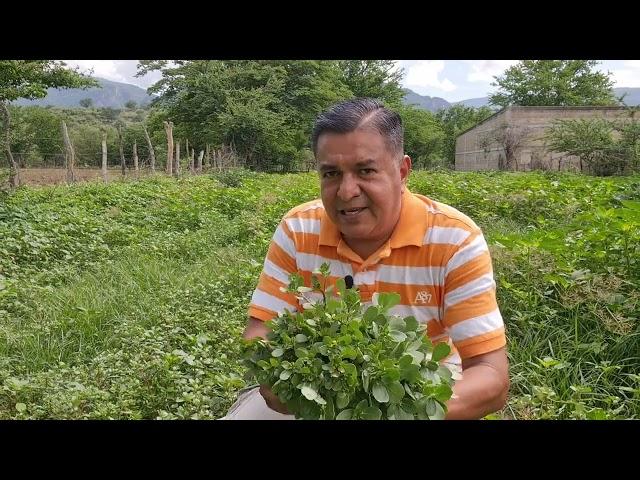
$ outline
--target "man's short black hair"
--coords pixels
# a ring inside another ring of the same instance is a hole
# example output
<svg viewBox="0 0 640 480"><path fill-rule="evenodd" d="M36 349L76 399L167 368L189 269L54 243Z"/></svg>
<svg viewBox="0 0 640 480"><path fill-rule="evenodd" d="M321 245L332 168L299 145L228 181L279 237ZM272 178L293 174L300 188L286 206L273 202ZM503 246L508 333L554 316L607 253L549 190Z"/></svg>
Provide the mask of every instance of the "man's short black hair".
<svg viewBox="0 0 640 480"><path fill-rule="evenodd" d="M386 108L382 102L371 98L354 98L336 104L317 118L312 133L312 147L315 155L317 151L317 145L320 135L327 132L338 133L349 133L361 128L374 129L384 137L390 151L399 155L403 155L404 143L404 131L401 118L397 113Z"/></svg>

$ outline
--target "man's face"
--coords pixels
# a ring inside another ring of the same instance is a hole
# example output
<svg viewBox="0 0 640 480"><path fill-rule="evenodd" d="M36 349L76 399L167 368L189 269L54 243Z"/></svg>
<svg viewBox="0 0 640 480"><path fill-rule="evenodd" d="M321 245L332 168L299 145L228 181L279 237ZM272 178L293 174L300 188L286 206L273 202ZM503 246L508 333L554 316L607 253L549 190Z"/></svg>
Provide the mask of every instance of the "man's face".
<svg viewBox="0 0 640 480"><path fill-rule="evenodd" d="M328 132L321 134L318 140L316 153L321 183L321 197L328 216L335 223L345 239L356 243L360 241L365 242L385 241L391 234L399 218L401 203L401 197L411 164L409 157L405 155L399 165L397 156L401 154L391 152L380 133L372 130L358 130L344 134Z"/></svg>

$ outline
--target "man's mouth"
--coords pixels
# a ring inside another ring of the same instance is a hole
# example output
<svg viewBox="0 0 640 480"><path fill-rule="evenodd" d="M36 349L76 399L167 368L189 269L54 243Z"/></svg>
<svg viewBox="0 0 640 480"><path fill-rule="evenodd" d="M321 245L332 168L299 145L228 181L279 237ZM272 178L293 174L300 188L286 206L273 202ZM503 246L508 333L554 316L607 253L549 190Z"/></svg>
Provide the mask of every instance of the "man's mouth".
<svg viewBox="0 0 640 480"><path fill-rule="evenodd" d="M366 207L362 207L358 208L354 208L339 210L340 214L342 215L349 216L353 216L357 215L366 209Z"/></svg>

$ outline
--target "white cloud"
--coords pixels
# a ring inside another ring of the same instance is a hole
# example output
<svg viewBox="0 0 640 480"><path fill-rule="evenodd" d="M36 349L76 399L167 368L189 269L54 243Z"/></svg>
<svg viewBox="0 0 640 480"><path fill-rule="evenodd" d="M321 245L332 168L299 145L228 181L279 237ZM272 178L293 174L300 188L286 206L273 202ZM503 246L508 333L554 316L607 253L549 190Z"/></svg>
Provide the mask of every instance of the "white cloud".
<svg viewBox="0 0 640 480"><path fill-rule="evenodd" d="M441 80L439 77L445 66L444 61L440 60L431 61L427 60L422 60L405 66L406 74L405 84L410 88L415 87L421 88L430 87L438 89L447 92L455 90L457 86L447 78Z"/></svg>
<svg viewBox="0 0 640 480"><path fill-rule="evenodd" d="M467 76L467 80L470 82L482 82L489 83L494 81L494 77L500 75L509 67L519 62L515 60L467 60L469 61L464 61L470 65L470 71Z"/></svg>
<svg viewBox="0 0 640 480"><path fill-rule="evenodd" d="M623 62L623 68L615 69L611 69L611 77L613 80L616 87L640 87L640 60L628 60Z"/></svg>
<svg viewBox="0 0 640 480"><path fill-rule="evenodd" d="M137 60L63 60L70 67L79 67L80 71L84 73L89 73L89 70L93 70L92 75L114 81L132 84L139 86L143 88L147 88L161 78L160 72L153 72L139 78L134 76L137 72Z"/></svg>
<svg viewBox="0 0 640 480"><path fill-rule="evenodd" d="M118 70L118 61L110 60L65 60L68 66L73 67L79 67L80 71L84 73L90 73L89 70L93 70L92 75L110 80L121 82L127 80Z"/></svg>

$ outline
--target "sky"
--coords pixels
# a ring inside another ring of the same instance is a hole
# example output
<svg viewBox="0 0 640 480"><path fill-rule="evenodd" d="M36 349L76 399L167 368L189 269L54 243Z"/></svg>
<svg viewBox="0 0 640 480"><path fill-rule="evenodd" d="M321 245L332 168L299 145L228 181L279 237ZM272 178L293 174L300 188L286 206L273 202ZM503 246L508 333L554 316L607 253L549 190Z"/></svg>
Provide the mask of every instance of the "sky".
<svg viewBox="0 0 640 480"><path fill-rule="evenodd" d="M518 62L515 60L402 60L397 62L399 68L404 68L403 86L423 95L439 97L451 102L486 96L495 89L490 85L494 80L494 76L500 75L510 66ZM93 75L115 81L134 84L144 88L148 87L160 78L160 73L154 72L139 78L135 77L137 60L64 60L69 66L78 67L83 71L93 68ZM600 62L597 69L610 72L616 87L640 87L640 60L608 60Z"/></svg>

